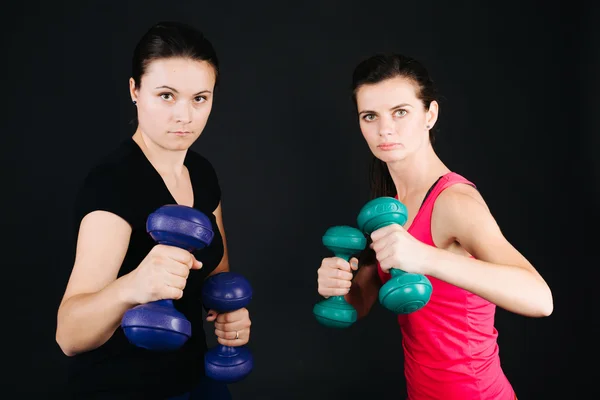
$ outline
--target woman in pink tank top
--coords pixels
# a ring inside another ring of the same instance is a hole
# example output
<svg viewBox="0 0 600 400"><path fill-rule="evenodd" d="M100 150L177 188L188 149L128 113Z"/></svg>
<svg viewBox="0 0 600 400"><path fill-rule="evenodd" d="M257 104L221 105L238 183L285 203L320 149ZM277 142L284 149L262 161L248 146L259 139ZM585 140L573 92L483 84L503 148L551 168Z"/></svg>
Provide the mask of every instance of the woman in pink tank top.
<svg viewBox="0 0 600 400"><path fill-rule="evenodd" d="M377 299L379 289L390 277L389 270L394 267L406 272L426 275L432 283L433 291L428 305L412 313L398 316L405 359L404 368L409 400L512 400L517 397L501 366L494 319L496 306L524 316L543 317L552 314L553 300L548 285L532 265L503 235L475 185L446 166L433 149L431 132L438 118L439 108L434 87L426 69L416 60L400 55L377 55L361 62L353 73L353 93L361 131L374 157L372 176L373 197L393 196L407 206L409 217L404 227L395 224L377 230L370 235L369 254L376 256L369 262L362 258L361 267L354 277L351 270L357 270L358 260L354 258L348 262L336 257L324 258L318 272L319 293L324 297L343 295L356 309L360 318L366 315Z"/></svg>

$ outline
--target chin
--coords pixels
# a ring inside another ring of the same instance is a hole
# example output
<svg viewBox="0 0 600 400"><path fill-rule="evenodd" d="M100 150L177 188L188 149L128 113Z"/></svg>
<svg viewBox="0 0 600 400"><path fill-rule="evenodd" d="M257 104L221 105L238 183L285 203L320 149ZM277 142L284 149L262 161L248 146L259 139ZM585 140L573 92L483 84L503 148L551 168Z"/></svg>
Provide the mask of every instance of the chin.
<svg viewBox="0 0 600 400"><path fill-rule="evenodd" d="M405 151L396 151L392 152L386 151L378 151L374 153L375 157L376 157L383 162L388 163L393 163L402 161L406 159L408 155Z"/></svg>
<svg viewBox="0 0 600 400"><path fill-rule="evenodd" d="M168 135L163 142L165 148L173 150L184 150L190 147L196 140L199 136L193 135L180 137L172 135Z"/></svg>

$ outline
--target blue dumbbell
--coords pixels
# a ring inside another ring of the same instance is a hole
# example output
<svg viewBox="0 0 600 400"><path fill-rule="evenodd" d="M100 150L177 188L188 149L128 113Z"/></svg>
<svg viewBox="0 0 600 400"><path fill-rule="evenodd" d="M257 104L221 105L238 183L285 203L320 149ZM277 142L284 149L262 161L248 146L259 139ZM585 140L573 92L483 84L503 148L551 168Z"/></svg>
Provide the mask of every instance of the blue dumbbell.
<svg viewBox="0 0 600 400"><path fill-rule="evenodd" d="M127 311L122 318L121 326L129 342L141 348L158 351L165 351L179 349L191 336L191 324L184 315L174 308L173 300L161 300L134 307ZM190 207L178 205L166 205L158 209L148 217L146 226L148 234L159 244L174 246L193 252L210 245L214 236L211 221L202 212Z"/></svg>

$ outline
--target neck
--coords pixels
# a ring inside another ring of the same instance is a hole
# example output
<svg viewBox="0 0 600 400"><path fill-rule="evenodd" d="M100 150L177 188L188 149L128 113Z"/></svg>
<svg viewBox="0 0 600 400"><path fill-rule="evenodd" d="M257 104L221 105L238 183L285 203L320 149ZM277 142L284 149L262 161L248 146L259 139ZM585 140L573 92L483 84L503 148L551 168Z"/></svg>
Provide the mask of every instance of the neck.
<svg viewBox="0 0 600 400"><path fill-rule="evenodd" d="M184 161L188 150L172 151L158 145L142 132L139 127L131 138L136 142L150 162L161 176L173 176L178 177L183 173L184 167Z"/></svg>
<svg viewBox="0 0 600 400"><path fill-rule="evenodd" d="M433 149L430 143L416 153L400 161L387 163L391 176L396 188L399 200L402 201L413 194L428 190L437 179L450 171L439 158Z"/></svg>

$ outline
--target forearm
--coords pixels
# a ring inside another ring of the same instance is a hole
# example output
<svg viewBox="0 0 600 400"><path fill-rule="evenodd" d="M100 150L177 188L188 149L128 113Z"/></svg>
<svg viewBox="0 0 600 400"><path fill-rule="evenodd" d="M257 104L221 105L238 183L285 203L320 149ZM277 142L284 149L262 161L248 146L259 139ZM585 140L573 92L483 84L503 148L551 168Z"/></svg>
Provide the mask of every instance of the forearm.
<svg viewBox="0 0 600 400"><path fill-rule="evenodd" d="M541 317L550 315L553 308L552 294L543 279L525 267L490 263L456 254L443 249L433 248L432 259L427 262L426 274L466 290L483 298L510 312L532 317Z"/></svg>
<svg viewBox="0 0 600 400"><path fill-rule="evenodd" d="M61 306L58 313L56 340L65 354L71 356L97 348L109 340L120 325L122 317L126 311L135 305L127 299L127 284L128 274L110 283L103 289L97 292L76 295L66 300Z"/></svg>
<svg viewBox="0 0 600 400"><path fill-rule="evenodd" d="M350 290L344 297L346 301L354 307L357 311L358 319L365 317L369 312L378 297L379 289L376 266L364 266L355 277L352 282Z"/></svg>
<svg viewBox="0 0 600 400"><path fill-rule="evenodd" d="M357 312L358 319L365 317L368 313L372 304L369 306L363 297L364 294L359 284L353 281L349 293L344 296L345 300L355 308Z"/></svg>

